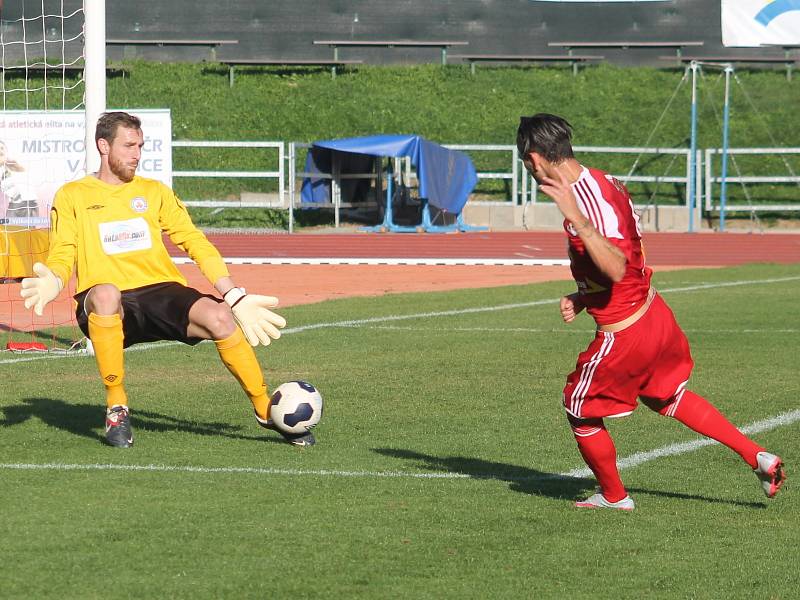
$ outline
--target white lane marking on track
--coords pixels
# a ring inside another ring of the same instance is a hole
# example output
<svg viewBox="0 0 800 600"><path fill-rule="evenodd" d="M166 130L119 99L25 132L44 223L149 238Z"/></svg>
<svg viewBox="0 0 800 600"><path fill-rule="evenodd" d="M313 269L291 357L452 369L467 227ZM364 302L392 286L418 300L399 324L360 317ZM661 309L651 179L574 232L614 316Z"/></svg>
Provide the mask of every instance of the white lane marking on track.
<svg viewBox="0 0 800 600"><path fill-rule="evenodd" d="M433 479L495 479L505 481L525 481L558 478L584 478L593 476L589 468L579 468L560 474L542 474L524 477L516 477L500 473L422 472L386 471L355 471L322 469L314 470L249 467L217 467L154 465L82 464L48 463L0 463L0 470L45 471L121 471L144 472L169 472L215 474L245 474L268 475L386 478ZM617 461L620 469L632 468L659 458L689 453L718 442L704 438L692 441L667 445L650 451L637 453ZM746 434L762 433L800 421L800 410L795 410L752 423L739 429Z"/></svg>
<svg viewBox="0 0 800 600"><path fill-rule="evenodd" d="M380 266L569 266L569 259L555 259L541 258L519 253L514 253L519 259L497 258L356 258L261 258L256 257L248 258L234 258L225 260L226 264L239 265L344 265L361 266L365 265ZM189 257L172 261L177 264L184 265L194 264Z"/></svg>
<svg viewBox="0 0 800 600"><path fill-rule="evenodd" d="M392 315L364 319L312 324L284 329L281 334L287 335L324 328L347 327L355 327L372 324L406 320L480 313L516 309L558 303L561 298L555 298L519 303L497 305L402 315ZM698 284L682 287L660 289L660 293L675 293L747 285L771 283L780 283L800 280L800 275L788 277ZM76 357L70 354L41 355L20 357L0 360L0 365L7 364L13 364L38 360L53 360L66 357ZM152 348L179 344L179 342L161 342L153 344L143 344L126 349L126 353L133 350L147 350Z"/></svg>

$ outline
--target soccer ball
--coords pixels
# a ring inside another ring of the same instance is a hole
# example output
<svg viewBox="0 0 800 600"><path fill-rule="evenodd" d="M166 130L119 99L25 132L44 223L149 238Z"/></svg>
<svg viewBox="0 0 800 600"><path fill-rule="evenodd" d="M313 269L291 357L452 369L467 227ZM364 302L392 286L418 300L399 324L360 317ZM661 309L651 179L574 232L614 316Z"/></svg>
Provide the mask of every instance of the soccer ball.
<svg viewBox="0 0 800 600"><path fill-rule="evenodd" d="M323 400L318 390L308 382L302 381L291 381L278 386L271 396L270 417L276 427L284 432L293 434L302 433L312 428L320 421L323 411Z"/></svg>

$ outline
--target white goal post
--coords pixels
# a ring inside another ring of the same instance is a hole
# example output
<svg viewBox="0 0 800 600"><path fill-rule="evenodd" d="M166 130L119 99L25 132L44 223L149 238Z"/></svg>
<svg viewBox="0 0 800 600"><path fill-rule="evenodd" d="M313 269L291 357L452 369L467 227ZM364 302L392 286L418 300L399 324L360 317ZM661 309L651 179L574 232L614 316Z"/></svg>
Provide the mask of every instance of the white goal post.
<svg viewBox="0 0 800 600"><path fill-rule="evenodd" d="M106 109L106 25L105 0L84 0L84 34L85 122L86 174L99 170L100 158L96 148L94 136L94 125L99 117Z"/></svg>
<svg viewBox="0 0 800 600"><path fill-rule="evenodd" d="M54 191L67 181L98 170L100 162L94 139L96 120L106 109L106 85L105 0L0 0L0 145L0 284L0 322L0 350L67 350L75 347L82 336L75 323L71 297L74 292L71 282L58 299L49 304L42 318L23 308L19 293L19 280L32 274L32 263L46 259L48 243L49 207ZM66 160L67 152L78 153Z"/></svg>
<svg viewBox="0 0 800 600"><path fill-rule="evenodd" d="M0 90L3 110L81 111L85 114L86 172L92 172L100 166L94 140L94 125L100 114L106 110L106 0L25 0L11 2L0 0ZM79 102L67 99L70 93L81 87L84 94Z"/></svg>

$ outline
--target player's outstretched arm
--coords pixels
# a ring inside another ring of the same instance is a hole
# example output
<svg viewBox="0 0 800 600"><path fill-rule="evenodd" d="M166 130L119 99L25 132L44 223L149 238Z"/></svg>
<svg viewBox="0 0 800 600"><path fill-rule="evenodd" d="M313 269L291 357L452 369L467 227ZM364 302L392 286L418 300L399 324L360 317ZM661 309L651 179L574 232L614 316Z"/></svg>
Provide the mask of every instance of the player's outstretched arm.
<svg viewBox="0 0 800 600"><path fill-rule="evenodd" d="M243 288L234 287L227 291L223 297L226 303L230 306L236 321L242 330L247 340L252 346L256 346L260 343L264 345L269 345L272 339L278 339L281 334L279 329L285 327L286 323L284 318L268 309L277 307L278 299L274 297L251 294L247 294Z"/></svg>
<svg viewBox="0 0 800 600"><path fill-rule="evenodd" d="M37 277L26 278L22 279L20 294L25 300L24 305L27 310L33 307L35 313L40 317L43 313L44 306L56 298L63 287L63 283L45 264L37 262L33 266L33 270Z"/></svg>

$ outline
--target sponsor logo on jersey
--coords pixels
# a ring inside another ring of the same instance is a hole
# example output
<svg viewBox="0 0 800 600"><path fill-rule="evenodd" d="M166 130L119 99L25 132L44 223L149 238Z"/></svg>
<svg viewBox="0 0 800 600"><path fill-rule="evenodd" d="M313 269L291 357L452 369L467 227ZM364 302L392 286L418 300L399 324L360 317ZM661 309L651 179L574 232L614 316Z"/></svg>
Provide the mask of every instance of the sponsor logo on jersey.
<svg viewBox="0 0 800 600"><path fill-rule="evenodd" d="M131 207L134 211L138 213L142 213L146 211L148 207L147 201L144 197L138 196L140 197L134 197L131 201Z"/></svg>
<svg viewBox="0 0 800 600"><path fill-rule="evenodd" d="M608 288L588 278L583 279L585 280L579 281L581 280L576 281L579 293L582 295L592 294L604 292L608 290Z"/></svg>
<svg viewBox="0 0 800 600"><path fill-rule="evenodd" d="M103 205L92 205L87 207L87 210L99 210L105 208L105 206Z"/></svg>
<svg viewBox="0 0 800 600"><path fill-rule="evenodd" d="M146 250L152 247L151 233L147 223L143 218L138 217L129 220L100 223L99 228L100 238L103 249L107 255L112 255L141 250Z"/></svg>
<svg viewBox="0 0 800 600"><path fill-rule="evenodd" d="M606 174L605 177L620 193L627 195L627 190L623 183L618 179L612 175Z"/></svg>

